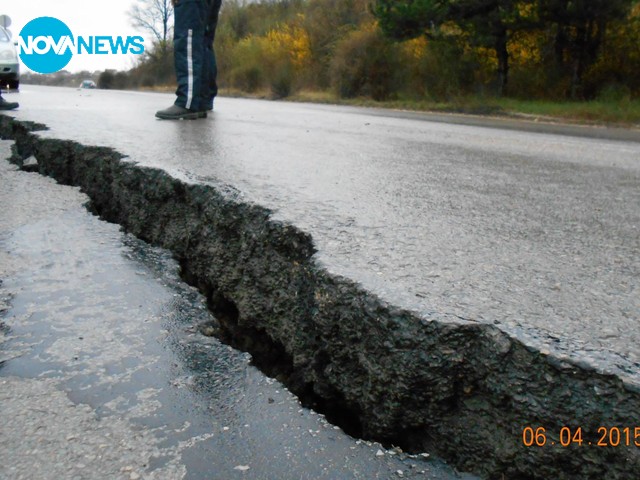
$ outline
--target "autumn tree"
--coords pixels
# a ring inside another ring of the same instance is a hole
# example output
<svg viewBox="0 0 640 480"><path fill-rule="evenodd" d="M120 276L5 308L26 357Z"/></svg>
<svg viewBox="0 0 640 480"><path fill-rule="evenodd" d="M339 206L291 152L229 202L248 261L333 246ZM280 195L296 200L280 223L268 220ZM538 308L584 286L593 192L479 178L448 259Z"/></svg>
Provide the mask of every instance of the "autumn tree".
<svg viewBox="0 0 640 480"><path fill-rule="evenodd" d="M508 43L513 32L534 26L536 20L535 9L531 7L535 0L377 0L373 10L384 32L396 39L408 39L421 35L436 36L442 26L449 23L457 25L473 45L493 49L497 59L497 72L498 94L504 94L508 85L509 63Z"/></svg>
<svg viewBox="0 0 640 480"><path fill-rule="evenodd" d="M361 25L372 20L371 12L369 10L369 0L309 0L304 16L304 27L309 35L311 52L314 60L314 66L316 77L319 83L326 87L329 83L329 67L339 42Z"/></svg>

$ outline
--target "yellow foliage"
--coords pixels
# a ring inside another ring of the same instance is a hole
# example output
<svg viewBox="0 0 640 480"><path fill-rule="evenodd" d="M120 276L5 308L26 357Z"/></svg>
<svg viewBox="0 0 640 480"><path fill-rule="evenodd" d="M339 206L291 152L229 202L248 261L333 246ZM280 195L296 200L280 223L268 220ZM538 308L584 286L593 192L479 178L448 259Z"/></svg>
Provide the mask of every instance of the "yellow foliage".
<svg viewBox="0 0 640 480"><path fill-rule="evenodd" d="M540 64L542 60L542 53L540 49L540 33L533 31L523 31L515 34L509 43L508 50L512 64L516 65L531 66L531 65Z"/></svg>
<svg viewBox="0 0 640 480"><path fill-rule="evenodd" d="M450 21L445 23L440 26L440 33L446 36L465 36L466 32L457 24Z"/></svg>
<svg viewBox="0 0 640 480"><path fill-rule="evenodd" d="M536 16L536 12L537 6L535 3L521 3L517 5L518 15L523 18L532 18Z"/></svg>
<svg viewBox="0 0 640 480"><path fill-rule="evenodd" d="M402 43L402 48L407 58L412 59L410 60L418 61L425 56L427 49L427 39L424 35L416 38L406 41Z"/></svg>
<svg viewBox="0 0 640 480"><path fill-rule="evenodd" d="M296 70L301 70L310 65L312 56L310 46L309 36L306 30L297 26L281 25L274 29L270 30L264 38L265 45L267 53L276 56L285 52L288 55L293 65Z"/></svg>

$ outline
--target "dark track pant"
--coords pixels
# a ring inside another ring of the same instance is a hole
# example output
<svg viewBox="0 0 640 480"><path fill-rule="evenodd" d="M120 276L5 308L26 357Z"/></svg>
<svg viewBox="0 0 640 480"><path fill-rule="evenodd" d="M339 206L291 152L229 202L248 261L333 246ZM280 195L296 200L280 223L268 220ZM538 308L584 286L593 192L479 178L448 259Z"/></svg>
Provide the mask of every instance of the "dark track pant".
<svg viewBox="0 0 640 480"><path fill-rule="evenodd" d="M178 87L176 93L177 97L175 104L182 107L198 111L212 108L214 98L217 94L217 67L213 45L221 0L179 0L174 9L175 20L174 33L174 58Z"/></svg>

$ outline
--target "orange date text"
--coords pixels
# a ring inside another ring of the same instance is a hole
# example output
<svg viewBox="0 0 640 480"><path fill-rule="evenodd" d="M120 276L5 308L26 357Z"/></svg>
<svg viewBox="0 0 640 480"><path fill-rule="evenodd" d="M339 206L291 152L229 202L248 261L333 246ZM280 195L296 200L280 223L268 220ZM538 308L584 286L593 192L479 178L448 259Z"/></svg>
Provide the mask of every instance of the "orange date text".
<svg viewBox="0 0 640 480"><path fill-rule="evenodd" d="M598 427L596 432L587 432L581 427L562 427L559 431L555 431L539 426L526 426L522 432L522 442L525 447L534 447L557 446L563 447L578 446L613 447L640 447L640 427Z"/></svg>

